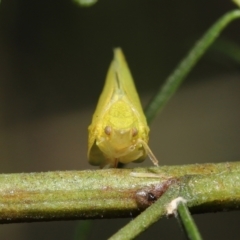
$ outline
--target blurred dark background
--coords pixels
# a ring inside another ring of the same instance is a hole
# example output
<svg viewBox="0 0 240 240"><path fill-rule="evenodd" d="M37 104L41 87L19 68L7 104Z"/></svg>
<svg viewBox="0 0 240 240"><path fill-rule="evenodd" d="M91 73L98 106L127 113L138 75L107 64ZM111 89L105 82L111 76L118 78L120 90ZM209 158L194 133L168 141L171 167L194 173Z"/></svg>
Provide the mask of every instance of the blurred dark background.
<svg viewBox="0 0 240 240"><path fill-rule="evenodd" d="M135 80L141 98L145 105L170 73L202 34L222 15L235 7L230 1L197 1L187 0L181 1L135 0L130 1L118 0L103 0L89 8L81 8L69 0L48 1L18 0L2 0L0 7L0 163L1 173L86 169L91 168L86 159L87 143L87 129L104 82L105 76L113 54L112 49L119 46L123 49ZM240 130L239 126L240 118L240 66L235 61L218 51L211 48L194 69L179 91L152 125L150 145L162 165L231 161L240 160ZM1 225L0 230L2 239L73 239L78 221L62 222ZM239 212L209 214L194 216L205 239L239 239ZM175 219L163 219L138 239L152 239L159 236L163 239L183 239ZM90 239L105 239L131 219L125 220L96 220L93 224ZM240 45L240 20L232 23L222 34L220 38L230 40ZM152 165L147 159L143 165ZM132 164L127 167L141 166Z"/></svg>

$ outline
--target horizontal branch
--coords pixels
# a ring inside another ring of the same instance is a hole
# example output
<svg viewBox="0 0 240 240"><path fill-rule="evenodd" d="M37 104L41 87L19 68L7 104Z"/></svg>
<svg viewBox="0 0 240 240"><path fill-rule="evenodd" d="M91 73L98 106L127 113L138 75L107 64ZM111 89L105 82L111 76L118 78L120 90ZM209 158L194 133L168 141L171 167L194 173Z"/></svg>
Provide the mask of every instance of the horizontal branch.
<svg viewBox="0 0 240 240"><path fill-rule="evenodd" d="M207 164L198 164L182 166L167 166L147 168L94 170L35 173L5 174L0 174L0 223L65 220L76 219L110 218L127 217L136 216L160 197L170 186L176 189L174 196L182 196L187 200L188 206L192 212L203 212L238 209L240 205L240 162L233 163Z"/></svg>

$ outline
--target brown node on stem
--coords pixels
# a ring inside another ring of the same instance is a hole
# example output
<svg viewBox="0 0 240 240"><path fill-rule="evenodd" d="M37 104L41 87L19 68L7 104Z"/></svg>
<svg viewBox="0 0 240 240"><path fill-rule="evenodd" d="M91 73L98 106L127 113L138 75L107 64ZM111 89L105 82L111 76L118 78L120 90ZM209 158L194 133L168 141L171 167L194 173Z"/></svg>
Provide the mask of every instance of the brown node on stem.
<svg viewBox="0 0 240 240"><path fill-rule="evenodd" d="M138 190L135 195L136 195L136 201L138 205L139 208L145 208L151 205L152 204L166 192L170 185L175 184L179 180L175 178L170 178L158 184L148 186Z"/></svg>

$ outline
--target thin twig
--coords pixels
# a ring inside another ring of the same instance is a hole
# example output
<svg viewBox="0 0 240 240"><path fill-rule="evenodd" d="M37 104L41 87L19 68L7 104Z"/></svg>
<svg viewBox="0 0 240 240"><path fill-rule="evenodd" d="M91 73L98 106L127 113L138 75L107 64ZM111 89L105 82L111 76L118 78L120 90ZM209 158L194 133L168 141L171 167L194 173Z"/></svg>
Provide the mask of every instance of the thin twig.
<svg viewBox="0 0 240 240"><path fill-rule="evenodd" d="M194 221L190 213L186 204L187 203L180 202L177 207L177 212L178 212L177 216L181 225L183 227L185 234L186 232L187 239L192 240L202 240L202 238Z"/></svg>
<svg viewBox="0 0 240 240"><path fill-rule="evenodd" d="M220 18L203 36L196 44L189 53L180 63L176 69L167 79L164 85L159 90L159 91L146 108L145 113L148 123L151 123L156 116L163 108L173 95L179 87L188 74L200 59L202 56L215 40L219 35L225 28L229 23L238 18L240 18L240 10L233 10Z"/></svg>

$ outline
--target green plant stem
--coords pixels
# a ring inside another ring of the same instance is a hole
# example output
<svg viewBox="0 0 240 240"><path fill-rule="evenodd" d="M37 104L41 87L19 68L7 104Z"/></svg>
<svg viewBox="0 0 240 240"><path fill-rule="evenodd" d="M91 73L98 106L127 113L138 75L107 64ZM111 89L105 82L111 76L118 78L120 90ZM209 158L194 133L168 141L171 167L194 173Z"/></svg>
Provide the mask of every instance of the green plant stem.
<svg viewBox="0 0 240 240"><path fill-rule="evenodd" d="M76 219L85 219L129 217L134 217L149 206L142 206L137 197L137 192L155 188L157 193L158 189L169 179L176 179L181 189L180 196L184 197L188 201L188 205L193 212L207 212L225 209L236 209L240 207L240 162L230 163L177 166L166 166L147 168L125 169L111 169L91 171L76 171L54 172L38 173L0 174L0 223L65 220ZM133 172L141 175L138 177L132 175Z"/></svg>
<svg viewBox="0 0 240 240"><path fill-rule="evenodd" d="M233 10L220 18L204 35L196 44L186 57L180 63L176 69L167 79L165 83L162 88L160 88L157 94L149 104L146 109L145 113L148 123L151 123L157 114L157 113L161 111L166 104L176 91L187 75L192 69L201 57L206 51L208 47L212 44L226 26L235 19L240 18L240 10Z"/></svg>
<svg viewBox="0 0 240 240"><path fill-rule="evenodd" d="M136 238L138 235L147 229L154 223L159 220L162 216L166 215L166 207L167 203L172 200L178 196L178 191L175 190L177 189L172 187L160 198L159 198L157 202L148 208L142 213L133 220L129 222L126 226L121 229L111 237L110 236L109 240L127 240Z"/></svg>
<svg viewBox="0 0 240 240"><path fill-rule="evenodd" d="M225 170L221 173L217 174L197 175L193 175L190 173L181 178L181 183L174 184L157 200L158 201L125 226L110 238L112 240L123 239L133 239L162 217L167 214L167 205L174 199L180 196L187 201L187 205L191 210L193 212L205 212L207 206L208 209L210 203L212 211L221 209L221 205L225 202L224 206L238 206L240 202L240 189L236 190L240 185L239 180L240 176L240 172L236 171L232 171L228 169L227 164ZM231 201L229 198L229 194L233 185L236 187L235 192L232 192ZM226 192L219 192L219 186L226 188ZM205 167L199 165L199 171L202 171ZM221 198L214 198L218 195ZM217 177L219 179L216 181Z"/></svg>
<svg viewBox="0 0 240 240"><path fill-rule="evenodd" d="M177 210L178 214L177 216L180 222L183 227L188 239L193 240L202 240L202 238L194 221L190 213L186 204L182 202L181 201L178 205Z"/></svg>

